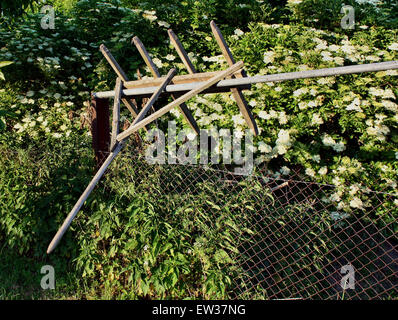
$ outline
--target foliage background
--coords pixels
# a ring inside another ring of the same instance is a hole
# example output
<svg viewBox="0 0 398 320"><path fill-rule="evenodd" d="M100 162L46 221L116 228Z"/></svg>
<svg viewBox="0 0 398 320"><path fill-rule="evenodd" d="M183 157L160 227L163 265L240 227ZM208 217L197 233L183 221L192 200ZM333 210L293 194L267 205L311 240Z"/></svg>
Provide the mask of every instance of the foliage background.
<svg viewBox="0 0 398 320"><path fill-rule="evenodd" d="M249 75L266 74L383 61L397 60L397 4L393 1L343 1L356 9L356 29L341 30L341 1L232 1L228 0L184 1L113 1L72 0L67 1L48 1L56 10L55 30L41 28L41 3L13 2L17 6L9 8L9 2L1 1L2 21L0 28L0 61L14 62L1 69L5 76L0 82L0 150L0 193L1 297L10 298L27 297L144 298L222 298L227 296L234 263L225 258L234 250L233 241L227 249L206 227L194 232L190 220L211 219L211 213L204 210L203 217L190 217L188 208L175 209L169 197L156 198L144 187L122 180L123 174L132 175L129 165L121 161L109 176L93 194L55 254L50 256L44 254L47 244L93 174L93 155L91 150L87 108L90 91L113 89L115 77L98 49L101 42L106 45L132 80L138 67L144 75L148 73L130 40L137 35L146 45L162 73L176 65L180 73L186 72L168 42L167 29L172 28L178 35L197 69L201 71L219 70L226 67L215 42L210 35L209 21L214 19L226 37L236 58L243 60ZM366 210L369 205L364 194L367 189L396 192L398 167L397 126L397 71L388 71L380 73L257 85L245 93L261 131L255 142L257 163L273 177L287 176L294 171L302 171L304 179L337 185L337 192L327 200L345 214L355 209ZM234 102L228 93L192 99L188 104L201 128L220 128L235 129L235 134L244 135L245 126ZM57 274L57 290L49 294L38 290L42 264L54 264ZM210 182L198 196L187 203L200 207L201 201L209 201L206 190L213 188ZM179 127L186 127L175 111L159 125L165 126L167 120L176 120ZM207 239L207 250L195 251L194 244L199 239ZM239 217L226 214L224 223L235 224ZM228 227L223 226L220 235L228 238ZM386 204L396 211L397 202ZM156 175L149 177L147 183L157 180ZM128 120L128 113L122 113L122 121Z"/></svg>

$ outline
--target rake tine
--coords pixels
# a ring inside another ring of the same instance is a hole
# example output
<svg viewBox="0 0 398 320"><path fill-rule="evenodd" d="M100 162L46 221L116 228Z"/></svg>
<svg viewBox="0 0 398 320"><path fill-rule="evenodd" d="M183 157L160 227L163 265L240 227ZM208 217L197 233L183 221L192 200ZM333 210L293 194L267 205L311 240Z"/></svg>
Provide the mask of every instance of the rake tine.
<svg viewBox="0 0 398 320"><path fill-rule="evenodd" d="M138 81L142 81L142 76L140 71L139 68L137 68L136 73ZM144 105L148 102L148 98L143 98L142 101L142 105ZM155 124L156 128L158 128L158 122L156 119ZM155 108L152 108L154 112L155 110L156 112ZM159 85L160 86L162 83L159 84ZM154 94L156 91L155 89ZM160 79L162 78L157 78Z"/></svg>
<svg viewBox="0 0 398 320"><path fill-rule="evenodd" d="M154 63L145 47L141 41L136 35L135 37L133 37L132 41L138 50L145 63L150 70L150 71L154 78L159 78L160 76L160 74L155 64Z"/></svg>
<svg viewBox="0 0 398 320"><path fill-rule="evenodd" d="M258 135L258 128L253 116L243 95L241 90L234 88L229 89L232 93L239 108L241 113L250 129L253 131L254 135ZM232 66L235 62L231 52L221 32L213 20L210 24L214 36L217 42L221 49L222 53L224 57L227 61L228 65ZM243 77L241 73L239 77ZM245 74L243 70L243 76ZM234 78L234 76L231 77Z"/></svg>
<svg viewBox="0 0 398 320"><path fill-rule="evenodd" d="M118 76L118 77L122 79L123 82L128 82L129 80L127 76L123 70L117 62L113 56L104 44L100 44L100 50L112 68ZM137 108L132 102L127 99L122 97L121 100L125 105L133 116L134 117L136 117L139 112Z"/></svg>
<svg viewBox="0 0 398 320"><path fill-rule="evenodd" d="M110 65L116 73L124 82L128 81L128 77L127 76L123 70L117 62L113 56L104 44L101 44L100 46L100 50Z"/></svg>
<svg viewBox="0 0 398 320"><path fill-rule="evenodd" d="M198 72L196 71L183 46L176 35L171 28L170 30L169 28L168 32L170 39L174 46L177 52L188 71L191 75Z"/></svg>
<svg viewBox="0 0 398 320"><path fill-rule="evenodd" d="M150 70L154 78L159 78L160 74L157 68L153 62L146 49L143 44L138 37L135 36L132 41L137 48L143 59ZM182 113L185 119L189 124L194 131L198 134L200 133L200 130L196 122L188 108L185 103L183 103L179 105L180 110ZM171 96L174 100L176 99L176 95L171 94Z"/></svg>

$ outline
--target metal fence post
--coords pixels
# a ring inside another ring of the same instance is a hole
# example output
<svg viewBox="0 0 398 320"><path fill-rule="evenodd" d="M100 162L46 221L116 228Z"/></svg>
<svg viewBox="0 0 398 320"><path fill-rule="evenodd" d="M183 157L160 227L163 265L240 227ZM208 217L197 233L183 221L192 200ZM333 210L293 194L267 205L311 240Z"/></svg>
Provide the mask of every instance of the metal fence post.
<svg viewBox="0 0 398 320"><path fill-rule="evenodd" d="M109 152L110 140L109 110L109 98L97 98L92 96L90 109L91 113L91 130L93 147L95 154L95 158L97 170L100 167L106 158Z"/></svg>

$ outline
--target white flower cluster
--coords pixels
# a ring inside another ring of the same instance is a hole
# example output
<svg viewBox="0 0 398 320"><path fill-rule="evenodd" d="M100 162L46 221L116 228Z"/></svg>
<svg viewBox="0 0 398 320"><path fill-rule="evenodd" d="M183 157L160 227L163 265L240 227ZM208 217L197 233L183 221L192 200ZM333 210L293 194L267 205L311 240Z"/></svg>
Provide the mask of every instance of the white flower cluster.
<svg viewBox="0 0 398 320"><path fill-rule="evenodd" d="M398 43L392 43L391 45L387 47L389 50L398 51Z"/></svg>
<svg viewBox="0 0 398 320"><path fill-rule="evenodd" d="M387 117L386 116L381 114L377 114L376 117L378 119L374 120L370 119L366 120L366 123L368 126L366 131L369 135L374 136L380 141L385 141L386 137L390 132L390 130L387 126L383 124L383 120Z"/></svg>
<svg viewBox="0 0 398 320"><path fill-rule="evenodd" d="M378 0L355 0L355 2L357 2L359 4L368 4L376 6L380 1Z"/></svg>
<svg viewBox="0 0 398 320"><path fill-rule="evenodd" d="M293 92L293 96L296 97L300 97L300 96L308 93L309 91L310 90L306 87L304 87L299 89L298 89Z"/></svg>
<svg viewBox="0 0 398 320"><path fill-rule="evenodd" d="M152 22L156 20L157 20L156 11L152 10L152 11L145 10L145 12L144 10L142 16Z"/></svg>
<svg viewBox="0 0 398 320"><path fill-rule="evenodd" d="M395 96L392 90L390 89L386 89L384 90L380 88L370 87L369 90L369 94L373 96L385 98L384 99L392 98L390 99L395 99Z"/></svg>
<svg viewBox="0 0 398 320"><path fill-rule="evenodd" d="M359 98L355 98L352 102L352 103L347 106L346 109L346 110L350 111L354 111L361 112L363 111L360 106L361 106L361 100Z"/></svg>
<svg viewBox="0 0 398 320"><path fill-rule="evenodd" d="M314 113L312 116L311 124L314 125L319 125L324 123L323 119L321 117L318 113Z"/></svg>
<svg viewBox="0 0 398 320"><path fill-rule="evenodd" d="M288 149L291 145L291 140L290 135L288 130L281 129L278 134L278 138L277 138L275 147L273 149L273 153L281 155L286 153Z"/></svg>
<svg viewBox="0 0 398 320"><path fill-rule="evenodd" d="M263 153L270 153L272 152L272 148L271 146L267 144L262 141L261 140L258 144L258 150Z"/></svg>
<svg viewBox="0 0 398 320"><path fill-rule="evenodd" d="M269 51L264 53L264 58L263 60L266 65L268 64L272 64L274 62L276 54L274 51Z"/></svg>
<svg viewBox="0 0 398 320"><path fill-rule="evenodd" d="M205 56L202 59L204 60L202 61L209 62L221 63L225 62L224 57L221 55L217 55L209 57Z"/></svg>
<svg viewBox="0 0 398 320"><path fill-rule="evenodd" d="M164 21L159 21L157 22L159 26L167 28L170 28L170 24Z"/></svg>
<svg viewBox="0 0 398 320"><path fill-rule="evenodd" d="M268 112L263 110L262 110L258 112L258 116L262 119L267 120L274 119L278 119L278 120L280 124L284 124L288 123L288 116L287 116L285 111L282 111L278 112L272 109Z"/></svg>
<svg viewBox="0 0 398 320"><path fill-rule="evenodd" d="M336 142L332 137L327 134L323 134L325 135L322 138L322 142L325 146L332 147L334 151L339 152L340 152L344 151L346 147L345 146L343 142Z"/></svg>

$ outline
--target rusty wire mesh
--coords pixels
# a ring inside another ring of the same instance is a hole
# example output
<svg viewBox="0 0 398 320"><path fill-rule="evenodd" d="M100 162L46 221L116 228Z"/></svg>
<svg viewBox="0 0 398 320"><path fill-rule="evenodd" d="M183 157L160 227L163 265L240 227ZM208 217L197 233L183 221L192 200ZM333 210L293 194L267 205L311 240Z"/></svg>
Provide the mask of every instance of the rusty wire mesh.
<svg viewBox="0 0 398 320"><path fill-rule="evenodd" d="M215 219L208 221L208 227L217 233L216 220L226 212L235 216L240 227L229 230L234 238L237 251L231 253L233 265L230 269L231 284L228 289L230 299L398 299L398 258L397 219L398 215L397 194L371 191L366 192L367 203L366 208L353 210L350 214L335 215L338 211L334 203L326 201L335 190L335 186L308 181L298 172L286 177L275 177L258 170L251 176L237 175L223 167L217 166L169 164L163 165L148 163L142 155L130 155L121 157L130 159L128 167L120 159L117 166L131 169L128 174L131 181L142 185L144 181L148 192L155 185L159 186L163 194L173 199L174 207L191 206L193 219L198 208L193 204L193 199L202 193L212 190L207 199L212 199L203 205ZM352 266L355 288L347 287L347 266ZM121 172L114 168L112 173L118 176ZM209 190L204 185L211 185Z"/></svg>

